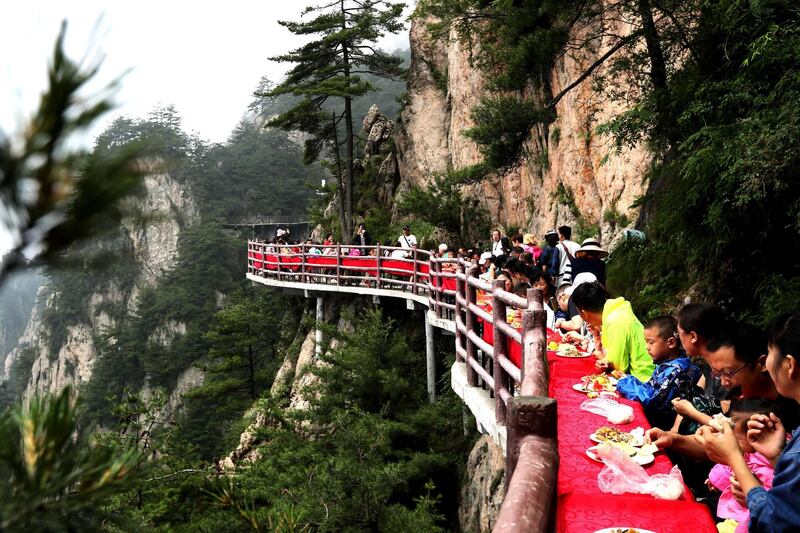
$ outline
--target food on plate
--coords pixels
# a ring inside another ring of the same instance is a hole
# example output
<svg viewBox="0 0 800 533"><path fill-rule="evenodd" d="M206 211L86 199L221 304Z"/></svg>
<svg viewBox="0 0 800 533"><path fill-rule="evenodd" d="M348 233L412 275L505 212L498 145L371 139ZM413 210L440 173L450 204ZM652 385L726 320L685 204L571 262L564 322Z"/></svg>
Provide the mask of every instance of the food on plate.
<svg viewBox="0 0 800 533"><path fill-rule="evenodd" d="M570 344L562 343L558 345L557 354L564 357L582 357L583 355L576 347Z"/></svg>
<svg viewBox="0 0 800 533"><path fill-rule="evenodd" d="M611 444L618 443L631 443L634 441L634 437L629 433L607 426L603 426L595 431L593 435L595 438L602 442L606 442Z"/></svg>
<svg viewBox="0 0 800 533"><path fill-rule="evenodd" d="M551 341L548 345L548 349L552 351L558 350L559 344L554 341Z"/></svg>
<svg viewBox="0 0 800 533"><path fill-rule="evenodd" d="M728 424L732 428L734 428L734 423L732 419L728 417L721 413L717 413L719 414L714 415L709 423L709 425L719 432L723 432L723 425Z"/></svg>
<svg viewBox="0 0 800 533"><path fill-rule="evenodd" d="M584 392L593 392L597 393L605 391L606 392L615 392L616 390L617 379L608 374L593 374L581 378L582 381L581 388L575 390L581 390Z"/></svg>
<svg viewBox="0 0 800 533"><path fill-rule="evenodd" d="M640 455L653 455L659 451L658 447L655 444L649 443L642 446L637 453Z"/></svg>

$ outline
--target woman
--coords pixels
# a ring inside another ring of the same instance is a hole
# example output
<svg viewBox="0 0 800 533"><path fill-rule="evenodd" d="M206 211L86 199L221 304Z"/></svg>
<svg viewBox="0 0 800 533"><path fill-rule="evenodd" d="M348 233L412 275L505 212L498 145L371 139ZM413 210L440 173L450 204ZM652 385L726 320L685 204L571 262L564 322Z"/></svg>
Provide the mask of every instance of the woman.
<svg viewBox="0 0 800 533"><path fill-rule="evenodd" d="M732 470L750 513L750 532L787 532L800 530L800 431L795 427L790 442L786 442L786 429L773 412L769 416L753 415L748 423L747 439L754 449L770 460L775 466L773 488L767 492L746 465L741 448L730 426L722 423L720 433L709 426L702 427L697 437L698 442L704 446L709 457L717 463L728 465ZM769 335L767 367L779 394L800 403L800 313L790 313L779 316L774 322Z"/></svg>

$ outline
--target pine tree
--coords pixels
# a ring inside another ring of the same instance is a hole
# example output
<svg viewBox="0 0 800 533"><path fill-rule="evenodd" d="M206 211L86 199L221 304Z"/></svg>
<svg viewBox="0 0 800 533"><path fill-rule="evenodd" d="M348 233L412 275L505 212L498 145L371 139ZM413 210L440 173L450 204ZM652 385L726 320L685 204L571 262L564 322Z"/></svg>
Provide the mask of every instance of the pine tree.
<svg viewBox="0 0 800 533"><path fill-rule="evenodd" d="M310 20L297 22L279 22L294 34L302 36L312 35L317 37L298 49L272 59L279 62L295 63L284 81L264 96L291 94L302 97L301 101L288 111L271 120L268 125L312 134L306 142L305 162L309 163L322 157L329 157L328 167L336 178L338 189L338 207L339 221L344 241L348 242L353 233L353 189L355 166L355 135L353 123L353 100L366 94L375 88L360 75L371 74L382 78L395 79L403 75L402 58L390 55L376 48L375 42L386 33L396 33L403 28L401 17L405 4L379 0L336 0L319 6L306 8L302 15L314 14ZM343 106L330 110L330 98L341 98Z"/></svg>

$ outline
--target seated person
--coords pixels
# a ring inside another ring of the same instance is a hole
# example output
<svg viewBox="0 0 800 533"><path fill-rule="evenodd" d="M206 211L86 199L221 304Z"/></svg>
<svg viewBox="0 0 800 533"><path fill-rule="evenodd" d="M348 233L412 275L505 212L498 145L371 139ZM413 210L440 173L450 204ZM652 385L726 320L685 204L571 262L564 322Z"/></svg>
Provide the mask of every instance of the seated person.
<svg viewBox="0 0 800 533"><path fill-rule="evenodd" d="M760 482L767 491L772 487L774 472L773 466L769 460L761 454L757 452L747 439L747 421L754 415L761 415L768 416L774 412L779 418L780 410L774 402L758 398L735 400L731 402L729 411L730 417L734 425L733 432L743 453L744 460L748 468ZM735 533L747 533L749 524L749 512L746 507L737 502L733 494L731 480L733 473L730 467L724 464L716 464L711 470L708 477L707 485L710 490L715 490L721 492L716 510L717 517L721 520L731 519L737 522Z"/></svg>
<svg viewBox="0 0 800 533"><path fill-rule="evenodd" d="M571 340L575 341L580 340L585 336L586 330L585 324L572 300L572 293L576 287L584 283L588 283L598 281L594 274L586 272L580 274L574 278L572 286L566 290L568 300L567 319L556 323L556 327L567 333L567 337Z"/></svg>
<svg viewBox="0 0 800 533"><path fill-rule="evenodd" d="M568 312L569 296L568 292L571 294L571 291L566 290L572 285L568 283L563 283L557 288L556 293L557 309L554 310L555 316L555 320L561 319L563 321L569 319Z"/></svg>
<svg viewBox="0 0 800 533"><path fill-rule="evenodd" d="M618 381L617 390L622 397L640 402L643 406L648 419L653 426L669 429L673 426L676 416L671 400L677 397L685 396L698 380L701 374L700 368L692 364L683 351L677 337L677 320L671 316L661 316L650 321L644 329L644 336L648 353L656 365L655 370L649 381L643 382L633 376L625 376Z"/></svg>
<svg viewBox="0 0 800 533"><path fill-rule="evenodd" d="M602 349L595 352L597 358L596 367L598 371L617 370L630 374L642 381L648 381L653 374L654 364L647 351L642 324L635 315L629 302L622 297L611 299L605 288L598 282L583 283L575 288L572 295L573 302L578 309L583 320L593 327L601 331L600 342Z"/></svg>

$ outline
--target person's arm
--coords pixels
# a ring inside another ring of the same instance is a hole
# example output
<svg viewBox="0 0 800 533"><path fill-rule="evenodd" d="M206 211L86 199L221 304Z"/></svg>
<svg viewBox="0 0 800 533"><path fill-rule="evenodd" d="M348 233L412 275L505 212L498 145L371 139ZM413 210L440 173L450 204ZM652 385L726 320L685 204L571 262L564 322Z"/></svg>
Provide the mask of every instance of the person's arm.
<svg viewBox="0 0 800 533"><path fill-rule="evenodd" d="M677 413L682 416L690 419L702 425L708 425L712 419L712 417L699 411L692 403L692 402L686 399L675 399L671 402Z"/></svg>
<svg viewBox="0 0 800 533"><path fill-rule="evenodd" d="M721 424L722 431L720 432L708 426L701 427L694 439L703 448L710 459L715 462L729 466L740 485L743 492L747 494L756 487L761 487L761 483L751 471L748 466L732 428L727 424Z"/></svg>
<svg viewBox="0 0 800 533"><path fill-rule="evenodd" d="M611 322L603 324L602 334L600 340L605 357L608 361L611 368L627 373L631 372L629 356L627 352L627 330Z"/></svg>
<svg viewBox="0 0 800 533"><path fill-rule="evenodd" d="M694 436L687 436L672 432L668 432L658 428L651 428L646 432L645 439L646 442L655 444L661 450L668 449L695 460L707 461L709 458L704 447L696 440Z"/></svg>

